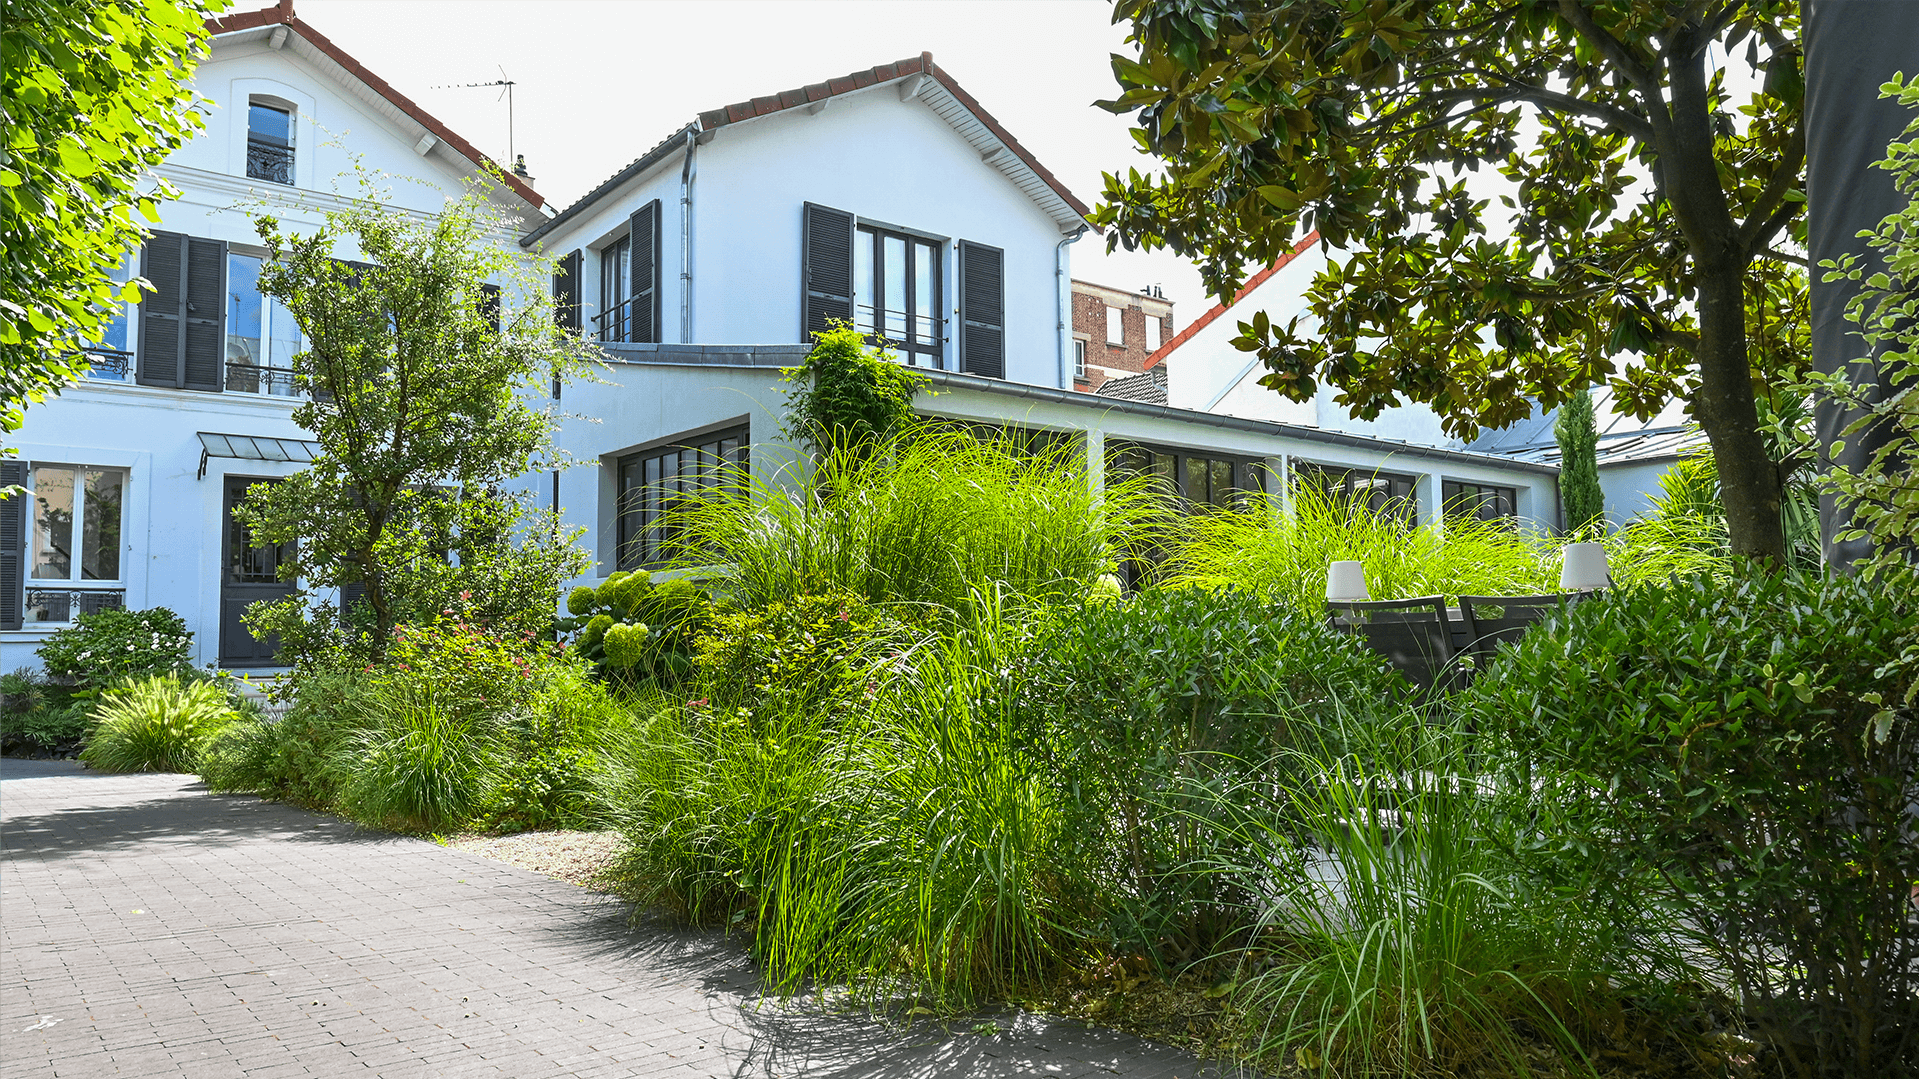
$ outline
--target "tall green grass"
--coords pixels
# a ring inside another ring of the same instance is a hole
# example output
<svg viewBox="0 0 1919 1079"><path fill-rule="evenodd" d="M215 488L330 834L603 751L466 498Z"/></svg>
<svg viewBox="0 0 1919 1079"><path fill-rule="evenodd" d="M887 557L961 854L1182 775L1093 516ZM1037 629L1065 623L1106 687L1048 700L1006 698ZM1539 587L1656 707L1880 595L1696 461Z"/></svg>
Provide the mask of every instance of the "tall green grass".
<svg viewBox="0 0 1919 1079"><path fill-rule="evenodd" d="M628 872L646 899L679 910L696 921L751 929L753 951L774 988L792 994L812 983L842 984L869 1001L910 993L944 1007L1035 981L1060 960L1080 912L1059 878L1060 818L1031 762L1013 743L982 682L1003 677L991 657L1004 654L995 597L981 596L962 610L982 612L951 636L931 635L896 655L868 660L865 706L852 714L774 699L749 712L712 714L697 706L662 709L640 733L623 827L633 846Z"/></svg>
<svg viewBox="0 0 1919 1079"><path fill-rule="evenodd" d="M1463 518L1446 519L1443 526L1411 524L1395 513L1375 511L1363 503L1302 484L1295 487L1289 514L1258 502L1241 509L1193 515L1177 531L1164 570L1169 583L1249 590L1307 611L1324 608L1326 569L1332 561L1353 560L1363 564L1370 593L1376 599L1468 594L1525 594L1556 590L1557 570L1550 547L1541 537L1503 524Z"/></svg>
<svg viewBox="0 0 1919 1079"><path fill-rule="evenodd" d="M108 772L189 772L195 769L206 744L238 718L224 685L169 673L136 679L105 691L93 711L93 725L79 759L92 766Z"/></svg>
<svg viewBox="0 0 1919 1079"><path fill-rule="evenodd" d="M1251 869L1269 885L1240 965L1234 994L1250 1057L1326 1076L1595 1075L1590 1048L1601 1029L1620 1027L1621 997L1602 946L1607 933L1515 856L1531 838L1531 822L1511 817L1477 779L1464 743L1454 732L1408 720L1345 733L1343 742L1367 746L1358 754L1308 753L1308 760L1274 772L1290 777L1277 785L1224 792L1219 810L1238 819L1257 862L1216 867L1244 878Z"/></svg>
<svg viewBox="0 0 1919 1079"><path fill-rule="evenodd" d="M731 474L726 482L664 519L675 564L686 566L729 565L737 598L748 607L803 595L847 591L877 602L914 601L957 610L971 604L976 589L1000 586L1024 597L1079 596L1169 510L1144 479L1113 483L1100 492L1089 486L1081 450L1073 443L1034 448L1014 439L992 439L926 422L872 447L838 447L827 452L808 476Z"/></svg>

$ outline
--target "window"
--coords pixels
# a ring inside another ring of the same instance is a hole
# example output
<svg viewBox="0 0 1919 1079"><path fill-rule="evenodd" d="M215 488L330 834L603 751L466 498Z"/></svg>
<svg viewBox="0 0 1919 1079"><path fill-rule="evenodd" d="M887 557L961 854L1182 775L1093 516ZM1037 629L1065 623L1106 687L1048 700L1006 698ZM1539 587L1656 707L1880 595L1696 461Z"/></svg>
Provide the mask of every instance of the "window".
<svg viewBox="0 0 1919 1079"><path fill-rule="evenodd" d="M618 462L616 562L619 569L632 570L660 564L670 553L675 539L668 516L691 495L716 488L729 481L729 473L746 470L749 460L749 427L742 425L622 457Z"/></svg>
<svg viewBox="0 0 1919 1079"><path fill-rule="evenodd" d="M1076 338L1073 342L1073 376L1077 379L1085 379L1087 375L1087 363L1086 359L1087 347L1087 341Z"/></svg>
<svg viewBox="0 0 1919 1079"><path fill-rule="evenodd" d="M1517 521L1517 488L1446 480L1442 485L1443 504L1447 515L1471 517L1483 521Z"/></svg>
<svg viewBox="0 0 1919 1079"><path fill-rule="evenodd" d="M856 227L854 258L854 324L862 332L885 340L909 366L942 367L943 321L941 317L940 246L933 241L867 225Z"/></svg>
<svg viewBox="0 0 1919 1079"><path fill-rule="evenodd" d="M122 604L124 592L95 587L122 579L122 518L128 474L123 470L83 466L34 465L31 472L28 531L29 571L25 598L27 623L62 623L71 621L76 614Z"/></svg>
<svg viewBox="0 0 1919 1079"><path fill-rule="evenodd" d="M291 108L256 100L249 105L246 174L248 178L288 185L294 184L294 114Z"/></svg>
<svg viewBox="0 0 1919 1079"><path fill-rule="evenodd" d="M92 379L122 381L130 375L132 354L129 347L130 318L128 302L117 299L113 302L111 315L97 339L88 343L84 350L90 362L88 377ZM114 282L116 294L133 275L134 254L110 270L110 279Z"/></svg>
<svg viewBox="0 0 1919 1079"><path fill-rule="evenodd" d="M600 275L601 289L599 322L600 326L599 339L606 341L627 341L627 314L630 291L630 237L623 237L600 252Z"/></svg>
<svg viewBox="0 0 1919 1079"><path fill-rule="evenodd" d="M225 323L225 387L227 391L290 396L296 393L292 372L293 356L303 348L303 337L294 317L279 300L263 295L258 287L263 258L229 251L227 258L227 305Z"/></svg>
<svg viewBox="0 0 1919 1079"><path fill-rule="evenodd" d="M1106 309L1107 341L1109 345L1123 346L1124 342L1123 325L1123 309L1107 305Z"/></svg>
<svg viewBox="0 0 1919 1079"><path fill-rule="evenodd" d="M1157 351L1163 346L1163 338L1162 334L1163 326L1161 319L1149 315L1145 319L1146 341L1145 348L1149 354Z"/></svg>
<svg viewBox="0 0 1919 1079"><path fill-rule="evenodd" d="M1300 463L1294 466L1296 482L1312 487L1329 497L1353 499L1376 513L1391 515L1411 523L1416 515L1415 476L1378 472L1371 473Z"/></svg>
<svg viewBox="0 0 1919 1079"><path fill-rule="evenodd" d="M1165 488L1180 497L1189 509L1232 508L1263 489L1264 462L1259 459L1129 443L1117 443L1109 453L1109 467L1121 476L1149 474L1158 476Z"/></svg>

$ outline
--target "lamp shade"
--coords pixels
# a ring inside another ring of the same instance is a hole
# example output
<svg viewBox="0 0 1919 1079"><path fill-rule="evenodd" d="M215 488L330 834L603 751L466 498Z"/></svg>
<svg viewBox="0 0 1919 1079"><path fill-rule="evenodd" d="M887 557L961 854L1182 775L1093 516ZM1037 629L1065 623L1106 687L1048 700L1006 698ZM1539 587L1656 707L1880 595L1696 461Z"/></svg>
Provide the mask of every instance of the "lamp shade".
<svg viewBox="0 0 1919 1079"><path fill-rule="evenodd" d="M1362 564L1358 561L1335 561L1330 563L1327 571L1326 598L1331 602L1365 601L1370 599Z"/></svg>
<svg viewBox="0 0 1919 1079"><path fill-rule="evenodd" d="M1583 542L1567 544L1563 551L1563 561L1560 583L1561 589L1579 591L1606 588L1611 585L1609 566L1603 547L1600 543Z"/></svg>

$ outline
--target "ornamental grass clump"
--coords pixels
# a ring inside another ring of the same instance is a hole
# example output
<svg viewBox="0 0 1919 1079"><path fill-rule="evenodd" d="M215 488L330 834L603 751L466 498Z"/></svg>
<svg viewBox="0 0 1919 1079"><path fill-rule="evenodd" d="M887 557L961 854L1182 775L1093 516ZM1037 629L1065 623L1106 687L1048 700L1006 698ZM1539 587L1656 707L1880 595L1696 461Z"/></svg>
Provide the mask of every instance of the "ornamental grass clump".
<svg viewBox="0 0 1919 1079"><path fill-rule="evenodd" d="M131 681L103 692L93 712L93 726L79 758L90 766L109 772L192 772L197 768L202 750L208 741L238 718L225 688L218 683L169 673Z"/></svg>
<svg viewBox="0 0 1919 1079"><path fill-rule="evenodd" d="M1504 523L1455 516L1439 524L1415 524L1392 510L1377 510L1356 499L1327 493L1308 483L1294 486L1288 513L1256 500L1244 508L1191 515L1177 531L1161 573L1169 583L1247 590L1307 612L1324 610L1327 565L1338 559L1362 562L1371 596L1377 600L1432 595L1521 595L1557 590L1557 571L1549 544L1542 537Z"/></svg>
<svg viewBox="0 0 1919 1079"><path fill-rule="evenodd" d="M1143 540L1146 529L1167 517L1168 509L1144 478L1109 484L1102 493L1088 485L1081 451L1072 443L1034 450L1014 438L987 438L928 421L907 426L877 445L838 445L825 450L808 477L730 474L725 484L696 497L662 524L675 566L728 566L734 599L748 607L799 596L846 592L877 602L917 602L957 611L971 606L978 590L1002 589L1027 598L1080 596Z"/></svg>

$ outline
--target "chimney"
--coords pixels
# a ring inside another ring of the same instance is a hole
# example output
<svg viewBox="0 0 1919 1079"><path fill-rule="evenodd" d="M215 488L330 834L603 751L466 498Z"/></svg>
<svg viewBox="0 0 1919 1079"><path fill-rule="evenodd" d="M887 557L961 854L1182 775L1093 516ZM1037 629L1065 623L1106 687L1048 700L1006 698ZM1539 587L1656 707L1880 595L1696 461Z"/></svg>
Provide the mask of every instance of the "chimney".
<svg viewBox="0 0 1919 1079"><path fill-rule="evenodd" d="M533 177L528 172L523 154L517 155L512 170L512 174L526 183L530 186L534 181Z"/></svg>

